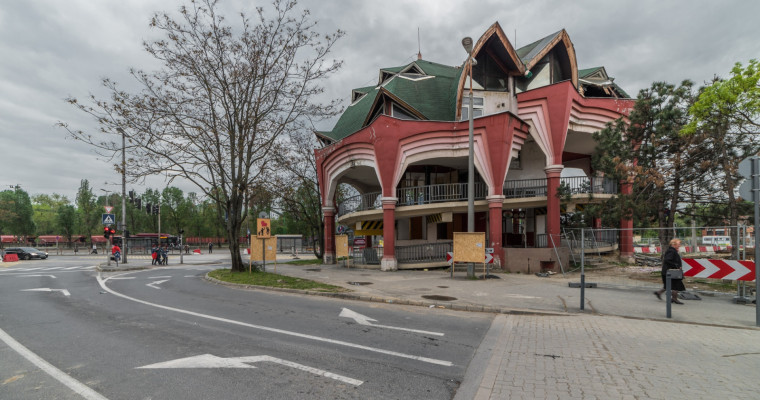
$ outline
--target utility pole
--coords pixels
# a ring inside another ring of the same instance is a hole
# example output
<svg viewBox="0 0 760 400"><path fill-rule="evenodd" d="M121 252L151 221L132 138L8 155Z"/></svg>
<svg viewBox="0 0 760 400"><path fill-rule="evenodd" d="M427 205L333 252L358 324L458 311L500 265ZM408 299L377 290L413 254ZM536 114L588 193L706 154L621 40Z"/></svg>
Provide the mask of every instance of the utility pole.
<svg viewBox="0 0 760 400"><path fill-rule="evenodd" d="M128 249L126 233L127 232L126 217L126 167L125 148L126 150L125 140L126 132L120 127L116 129L122 134L122 163L121 167L122 181L122 241L122 263L127 265L127 259Z"/></svg>

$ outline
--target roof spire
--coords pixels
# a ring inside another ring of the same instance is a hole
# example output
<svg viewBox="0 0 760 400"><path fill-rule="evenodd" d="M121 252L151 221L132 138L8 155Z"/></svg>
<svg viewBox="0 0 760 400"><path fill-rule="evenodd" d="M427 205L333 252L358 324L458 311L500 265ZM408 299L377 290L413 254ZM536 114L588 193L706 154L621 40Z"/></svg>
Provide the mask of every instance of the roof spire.
<svg viewBox="0 0 760 400"><path fill-rule="evenodd" d="M420 36L420 30L418 26L418 52L417 59L420 60L422 59L421 51Z"/></svg>

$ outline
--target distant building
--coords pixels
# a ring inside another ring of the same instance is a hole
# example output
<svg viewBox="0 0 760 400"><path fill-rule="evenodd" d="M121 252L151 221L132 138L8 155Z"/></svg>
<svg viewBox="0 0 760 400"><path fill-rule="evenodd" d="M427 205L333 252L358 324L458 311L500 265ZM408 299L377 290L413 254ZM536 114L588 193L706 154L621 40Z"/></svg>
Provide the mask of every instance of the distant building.
<svg viewBox="0 0 760 400"><path fill-rule="evenodd" d="M475 189L475 231L486 232L488 247L492 247L498 264L508 270L521 270L530 259L548 269L557 259L554 247L559 247L561 207L557 192L561 184L573 193L567 209L614 196L620 190L630 190L630 185L620 186L592 171L590 161L596 145L591 135L619 117L626 117L634 102L608 75L604 67L578 69L573 45L565 29L515 50L497 22L473 45L472 56L478 62L472 69L472 82L466 62L461 66L448 66L420 59L405 65L380 69L377 84L352 90L351 102L331 131L316 133L324 147L315 152L325 221L325 263L335 262L334 226L336 222L349 226L357 237L367 236L367 245L358 261L370 264L377 262L383 270L443 265L454 232L467 231L467 204L469 88L473 90ZM347 183L360 194L336 202L336 187ZM620 249L623 256L632 254L632 236L627 232L620 240ZM632 227L631 220L623 220L620 227ZM568 177L564 170L577 172Z"/></svg>

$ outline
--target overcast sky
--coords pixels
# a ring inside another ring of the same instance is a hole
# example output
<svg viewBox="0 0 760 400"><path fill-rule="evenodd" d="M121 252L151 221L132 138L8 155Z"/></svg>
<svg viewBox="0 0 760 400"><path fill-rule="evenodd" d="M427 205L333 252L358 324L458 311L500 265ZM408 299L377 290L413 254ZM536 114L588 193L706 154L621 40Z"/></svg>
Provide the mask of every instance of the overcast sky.
<svg viewBox="0 0 760 400"><path fill-rule="evenodd" d="M516 48L565 28L574 44L579 68L602 66L632 96L655 81L679 82L688 78L700 84L717 75L727 75L734 63L760 57L760 1L588 1L436 0L424 1L400 0L368 1L306 0L299 5L310 9L321 31L345 30L346 35L334 49L333 57L344 60L344 67L326 83L327 95L347 103L352 89L376 83L379 68L406 64L417 57L419 28L423 59L449 65L460 65L466 55L459 42L466 36L476 39L497 20ZM108 161L99 159L85 144L68 139L66 131L54 126L59 120L88 132L97 132L95 122L63 101L69 95L83 100L90 94L103 95L99 80L108 76L128 88L134 86L127 73L129 66L150 70L155 64L142 49L141 42L159 34L147 26L152 14L157 11L176 11L182 0L37 0L9 1L0 4L0 191L18 184L31 195L59 193L73 201L81 179L88 179L97 194L104 194L99 190L120 191L120 177ZM221 0L229 21L237 21L236 12L243 11L253 16L255 6L267 6L270 2ZM148 184L161 190L166 184L158 177ZM186 192L198 190L187 184L175 184ZM145 191L146 185L130 185L139 192ZM317 126L325 130L333 126Z"/></svg>

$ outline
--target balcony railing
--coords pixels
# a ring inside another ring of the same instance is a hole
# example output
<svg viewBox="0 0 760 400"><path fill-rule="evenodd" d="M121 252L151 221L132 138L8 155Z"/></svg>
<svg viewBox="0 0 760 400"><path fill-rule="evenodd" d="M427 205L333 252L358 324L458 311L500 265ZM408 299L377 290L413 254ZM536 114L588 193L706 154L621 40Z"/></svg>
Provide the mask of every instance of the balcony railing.
<svg viewBox="0 0 760 400"><path fill-rule="evenodd" d="M397 189L398 206L407 206L467 200L467 183L451 183L401 188ZM566 177L560 179L560 191L571 194L584 194L588 193L603 194L617 194L617 182L611 179L603 177ZM530 179L505 181L503 188L503 193L506 198L525 198L547 196L547 179L541 178L539 179ZM381 197L381 192L371 192L345 199L339 206L337 215L345 215L355 212L382 208ZM486 198L488 191L487 185L482 182L477 182L474 187L475 191L474 196L475 200L482 200Z"/></svg>
<svg viewBox="0 0 760 400"><path fill-rule="evenodd" d="M468 183L456 183L454 184L441 184L401 188L397 189L398 205L402 206L407 205L426 204L442 202L467 200L468 195L467 191ZM476 182L474 186L474 198L477 200L485 199L487 194L487 185L482 182Z"/></svg>

